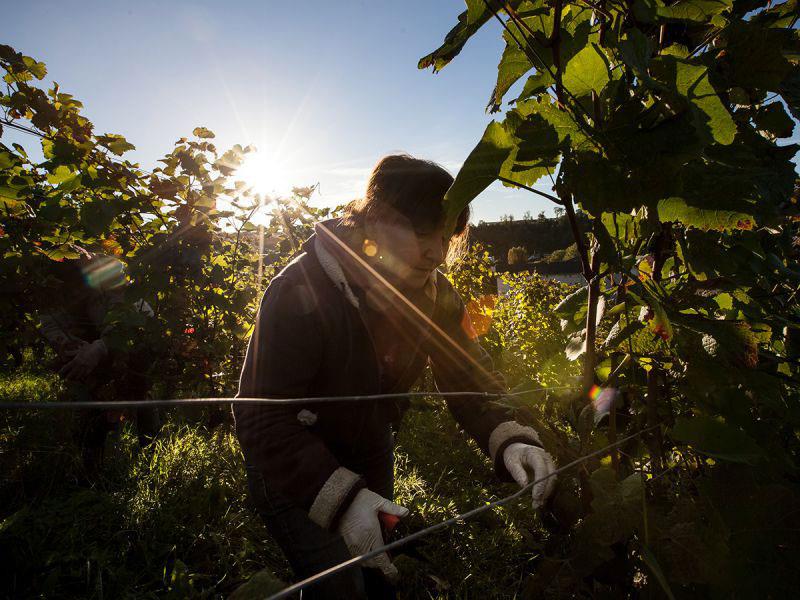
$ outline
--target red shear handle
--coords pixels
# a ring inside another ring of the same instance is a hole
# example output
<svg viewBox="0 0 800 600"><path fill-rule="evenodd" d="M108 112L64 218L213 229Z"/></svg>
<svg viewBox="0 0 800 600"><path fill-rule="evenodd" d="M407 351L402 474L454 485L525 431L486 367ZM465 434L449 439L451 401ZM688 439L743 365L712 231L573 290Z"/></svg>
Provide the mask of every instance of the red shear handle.
<svg viewBox="0 0 800 600"><path fill-rule="evenodd" d="M384 530L387 535L393 530L398 523L400 519L398 516L380 511L378 513L378 517Z"/></svg>

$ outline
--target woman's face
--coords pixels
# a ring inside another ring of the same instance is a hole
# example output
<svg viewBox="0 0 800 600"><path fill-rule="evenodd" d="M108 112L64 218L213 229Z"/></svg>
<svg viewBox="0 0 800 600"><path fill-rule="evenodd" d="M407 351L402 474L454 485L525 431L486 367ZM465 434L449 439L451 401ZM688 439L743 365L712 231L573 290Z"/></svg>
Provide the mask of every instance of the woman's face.
<svg viewBox="0 0 800 600"><path fill-rule="evenodd" d="M449 240L445 235L443 226L421 231L417 231L406 221L391 223L379 223L370 228L374 240L366 240L363 250L376 270L396 287L418 289L423 287L431 273L443 263L447 252Z"/></svg>

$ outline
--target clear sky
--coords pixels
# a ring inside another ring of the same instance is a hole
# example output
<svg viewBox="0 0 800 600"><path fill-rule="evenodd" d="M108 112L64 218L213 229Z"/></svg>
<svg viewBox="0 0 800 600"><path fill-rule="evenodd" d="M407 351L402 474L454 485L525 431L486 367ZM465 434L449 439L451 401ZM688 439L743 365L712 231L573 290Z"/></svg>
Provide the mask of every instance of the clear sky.
<svg viewBox="0 0 800 600"><path fill-rule="evenodd" d="M361 195L369 170L382 155L399 150L439 162L454 174L493 117L484 111L496 77L496 66L503 48L498 24L492 22L471 41L459 57L439 74L417 70L418 59L440 45L465 5L462 0L361 1L357 0L288 2L266 1L193 2L31 1L5 7L2 42L47 64L48 78L85 103L85 113L95 124L97 132L121 133L138 148L128 156L150 169L175 141L200 125L213 129L220 150L237 143L254 145L270 156L277 156L276 170L293 185L321 184L316 203L333 206ZM521 217L525 211L553 213L550 205L529 193L494 185L473 203L473 220L495 220L506 213ZM34 143L16 135L14 141Z"/></svg>
<svg viewBox="0 0 800 600"><path fill-rule="evenodd" d="M48 64L48 76L85 103L85 112L100 132L123 133L138 149L129 155L148 169L181 137L200 124L215 131L221 151L235 144L253 144L273 160L277 178L295 185L321 184L316 203L333 206L361 195L368 172L381 156L398 150L437 161L455 174L492 117L483 111L494 84L503 44L498 23L490 22L468 44L459 57L438 74L416 69L418 59L438 46L464 9L463 0L345 0L188 2L46 1L28 0L4 8L2 41ZM473 203L473 221L498 219L502 214L552 213L552 205L536 196L494 184ZM4 135L29 146L33 141L7 131ZM537 186L547 191L551 183L541 179Z"/></svg>

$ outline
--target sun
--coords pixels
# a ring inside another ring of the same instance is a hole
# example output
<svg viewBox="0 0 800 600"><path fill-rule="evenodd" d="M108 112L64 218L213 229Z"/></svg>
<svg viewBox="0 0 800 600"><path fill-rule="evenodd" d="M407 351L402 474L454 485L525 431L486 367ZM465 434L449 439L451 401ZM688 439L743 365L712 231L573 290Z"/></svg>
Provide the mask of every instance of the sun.
<svg viewBox="0 0 800 600"><path fill-rule="evenodd" d="M232 176L235 181L243 181L246 186L251 189L253 193L261 195L263 199L287 196L291 192L292 184L290 177L290 168L286 161L279 156L261 151L253 151L246 155L241 165Z"/></svg>

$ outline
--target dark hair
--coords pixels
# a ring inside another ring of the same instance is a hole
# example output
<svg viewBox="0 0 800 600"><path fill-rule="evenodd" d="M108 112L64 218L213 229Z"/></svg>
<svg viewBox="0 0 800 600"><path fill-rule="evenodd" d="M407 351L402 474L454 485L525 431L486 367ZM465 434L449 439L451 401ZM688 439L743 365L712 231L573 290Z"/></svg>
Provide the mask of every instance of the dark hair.
<svg viewBox="0 0 800 600"><path fill-rule="evenodd" d="M427 231L440 225L445 218L443 202L445 193L454 181L453 177L441 166L431 161L415 158L406 154L387 155L379 160L371 172L364 197L351 202L344 208L343 223L348 226L363 226L371 221L392 221L404 218L408 220L416 231ZM468 206L459 214L454 232L454 237L461 237L466 235L470 212Z"/></svg>

